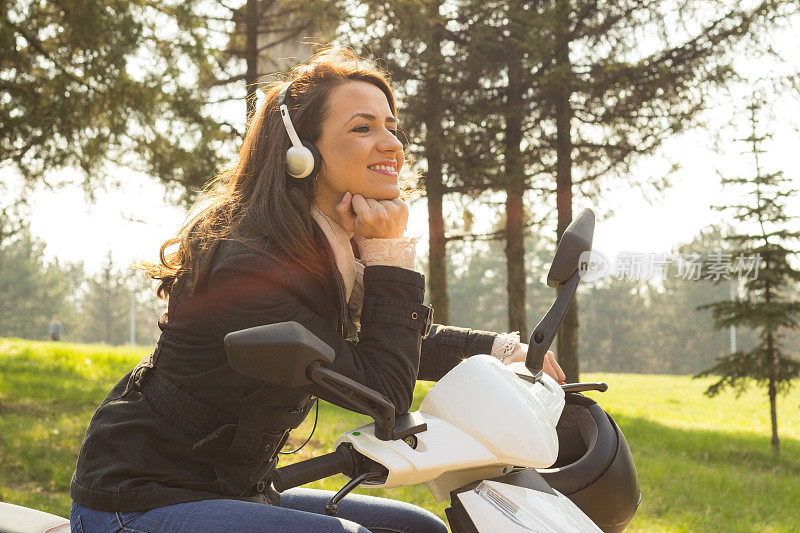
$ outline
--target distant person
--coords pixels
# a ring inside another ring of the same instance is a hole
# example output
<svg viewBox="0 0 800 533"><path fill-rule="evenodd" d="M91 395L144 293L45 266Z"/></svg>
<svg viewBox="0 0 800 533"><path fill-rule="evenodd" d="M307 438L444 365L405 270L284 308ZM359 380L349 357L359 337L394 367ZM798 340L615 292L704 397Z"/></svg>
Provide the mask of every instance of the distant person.
<svg viewBox="0 0 800 533"><path fill-rule="evenodd" d="M62 324L55 314L49 324L48 332L51 341L59 341L63 329Z"/></svg>

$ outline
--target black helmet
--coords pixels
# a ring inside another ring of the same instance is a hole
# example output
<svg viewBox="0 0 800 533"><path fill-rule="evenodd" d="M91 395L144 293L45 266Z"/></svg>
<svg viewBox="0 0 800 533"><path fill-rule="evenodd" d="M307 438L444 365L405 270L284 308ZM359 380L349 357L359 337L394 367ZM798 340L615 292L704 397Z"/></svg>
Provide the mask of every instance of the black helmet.
<svg viewBox="0 0 800 533"><path fill-rule="evenodd" d="M578 393L566 393L566 403L557 427L559 450L557 460L551 468L538 470L550 486L566 496L574 503L605 532L622 532L633 517L641 500L636 470L628 443L616 423L596 402Z"/></svg>

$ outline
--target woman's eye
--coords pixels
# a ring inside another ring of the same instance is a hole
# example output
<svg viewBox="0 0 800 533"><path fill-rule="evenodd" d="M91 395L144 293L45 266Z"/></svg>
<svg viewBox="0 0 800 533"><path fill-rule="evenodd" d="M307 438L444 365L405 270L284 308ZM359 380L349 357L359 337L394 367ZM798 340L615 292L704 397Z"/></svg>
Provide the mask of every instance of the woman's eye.
<svg viewBox="0 0 800 533"><path fill-rule="evenodd" d="M355 127L352 131L358 132L361 133L365 133L370 131L370 127L367 125L363 125L361 126ZM399 138L400 133L399 130L395 129L389 129L390 132L395 136Z"/></svg>

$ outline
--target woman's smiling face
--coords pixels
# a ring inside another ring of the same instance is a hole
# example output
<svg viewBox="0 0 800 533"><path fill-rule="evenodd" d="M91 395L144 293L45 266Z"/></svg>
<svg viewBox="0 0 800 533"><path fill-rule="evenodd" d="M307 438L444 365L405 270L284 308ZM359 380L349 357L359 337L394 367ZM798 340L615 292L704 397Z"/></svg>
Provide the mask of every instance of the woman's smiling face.
<svg viewBox="0 0 800 533"><path fill-rule="evenodd" d="M403 147L396 135L398 125L383 91L371 83L359 81L348 81L336 87L328 97L328 114L321 126L321 134L316 144L322 155L324 161L317 184L317 200L321 206L335 206L346 192L380 200L397 198L400 193L398 178L404 159Z"/></svg>

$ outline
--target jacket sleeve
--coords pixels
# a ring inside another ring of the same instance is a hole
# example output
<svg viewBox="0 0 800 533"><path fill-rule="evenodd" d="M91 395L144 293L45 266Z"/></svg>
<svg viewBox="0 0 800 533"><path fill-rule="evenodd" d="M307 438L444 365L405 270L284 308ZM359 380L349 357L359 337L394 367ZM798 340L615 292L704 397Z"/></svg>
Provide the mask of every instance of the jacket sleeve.
<svg viewBox="0 0 800 533"><path fill-rule="evenodd" d="M227 260L214 270L209 279L211 319L216 335L223 336L229 332L259 325L288 321L299 322L334 349L336 355L331 369L382 394L394 404L398 414L407 412L411 404L418 370L422 335L428 310L422 303L424 295L424 278L420 273L394 266L367 266L364 275L364 304L361 317L361 336L358 342L346 341L337 327L335 317L319 315L301 301L285 268L274 261L254 255L240 255ZM312 385L305 387L313 394L325 398L324 391Z"/></svg>
<svg viewBox="0 0 800 533"><path fill-rule="evenodd" d="M477 354L490 354L496 333L457 327L434 324L429 334L422 342L420 367L419 368L418 379L422 380L437 381L465 358Z"/></svg>

